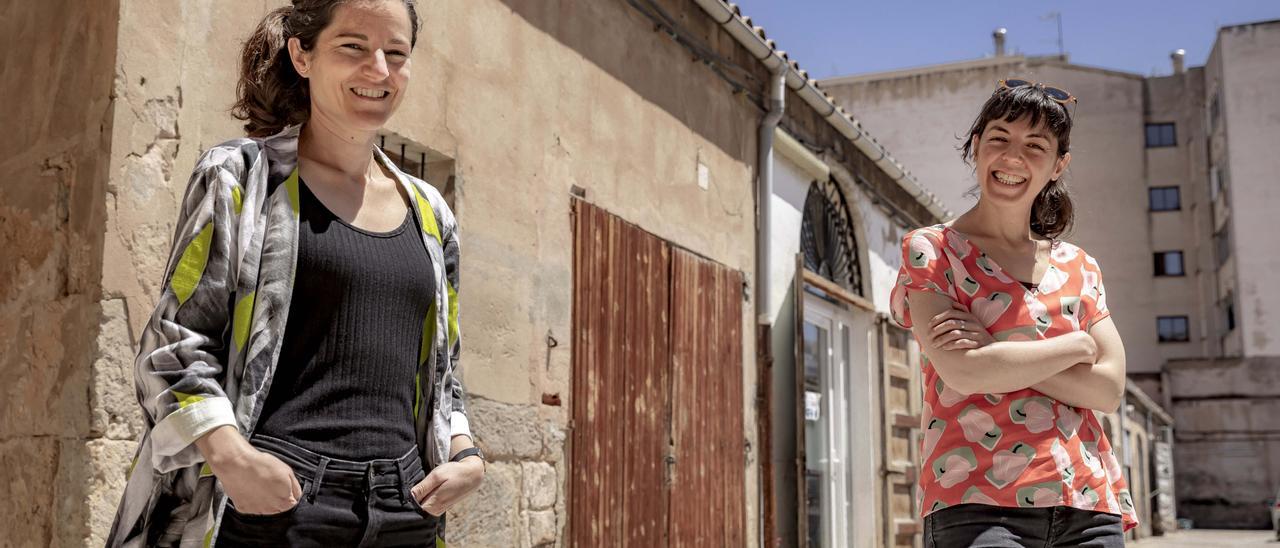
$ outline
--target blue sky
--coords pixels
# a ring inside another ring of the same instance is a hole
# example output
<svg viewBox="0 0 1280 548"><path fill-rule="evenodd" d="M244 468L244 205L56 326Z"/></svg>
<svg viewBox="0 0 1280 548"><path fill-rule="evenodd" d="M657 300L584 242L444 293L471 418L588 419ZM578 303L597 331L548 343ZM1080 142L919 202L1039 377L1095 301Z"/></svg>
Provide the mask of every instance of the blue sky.
<svg viewBox="0 0 1280 548"><path fill-rule="evenodd" d="M1057 22L1045 16L1051 12L1061 12L1064 46L1072 62L1146 75L1171 73L1169 53L1177 48L1186 49L1187 67L1204 65L1220 26L1280 18L1280 0L1021 0L875 0L733 0L813 77L819 78L888 70L980 58L993 52L991 32L1000 26L1009 29L1006 48L1010 53L1057 54Z"/></svg>

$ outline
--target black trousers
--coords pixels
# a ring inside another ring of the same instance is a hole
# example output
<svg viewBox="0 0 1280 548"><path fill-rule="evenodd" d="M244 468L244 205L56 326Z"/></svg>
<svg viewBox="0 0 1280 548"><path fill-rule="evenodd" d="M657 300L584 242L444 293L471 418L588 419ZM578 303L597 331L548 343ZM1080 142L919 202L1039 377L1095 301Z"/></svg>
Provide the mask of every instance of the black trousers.
<svg viewBox="0 0 1280 548"><path fill-rule="evenodd" d="M1124 546L1123 526L1120 515L1078 509L1064 506L1037 508L1020 508L975 504L960 504L935 511L924 518L924 548L980 547L1001 548L1039 548L1075 546L1109 548Z"/></svg>
<svg viewBox="0 0 1280 548"><path fill-rule="evenodd" d="M369 547L414 546L443 546L444 518L427 514L411 495L410 488L426 476L416 447L400 458L357 462L326 457L285 441L265 436L254 436L250 444L279 458L293 469L303 493L296 507L281 513L268 515L240 514L228 499L216 543L217 547L262 546L288 546L292 547L331 546Z"/></svg>

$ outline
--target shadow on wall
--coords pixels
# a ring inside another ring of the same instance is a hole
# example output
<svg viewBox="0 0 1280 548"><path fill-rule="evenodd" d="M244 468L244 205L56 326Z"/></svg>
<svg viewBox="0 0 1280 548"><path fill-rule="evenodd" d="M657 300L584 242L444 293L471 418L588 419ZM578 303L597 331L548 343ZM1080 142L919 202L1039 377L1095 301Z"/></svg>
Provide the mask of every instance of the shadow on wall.
<svg viewBox="0 0 1280 548"><path fill-rule="evenodd" d="M796 388L795 353L796 293L793 289L784 293L775 324L775 329L771 330L773 360L771 386L772 394L771 441L773 488L776 534L784 546L798 546L797 515L798 470L796 464L797 453L796 436L798 402ZM795 276L789 276L785 288L795 288Z"/></svg>
<svg viewBox="0 0 1280 548"><path fill-rule="evenodd" d="M655 25L646 12L658 18L668 18L696 43L724 45L714 49L731 51L732 55L719 54L748 72L744 75L726 67L720 69L744 83L749 93L760 97L768 74L694 3L668 0L634 0L610 2L585 2L500 0L517 15L626 85L646 100L661 108L684 125L718 147L726 154L748 164L754 164L754 134L762 108L744 94L735 94L731 85L717 76L706 64L699 62L692 51L677 43ZM606 102L612 98L590 95L592 102Z"/></svg>

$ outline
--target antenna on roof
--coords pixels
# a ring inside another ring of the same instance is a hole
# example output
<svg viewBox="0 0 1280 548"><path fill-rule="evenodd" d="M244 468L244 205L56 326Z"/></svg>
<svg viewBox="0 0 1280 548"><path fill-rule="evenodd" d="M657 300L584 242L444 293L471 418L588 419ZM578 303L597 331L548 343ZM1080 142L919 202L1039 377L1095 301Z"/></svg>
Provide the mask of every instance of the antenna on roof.
<svg viewBox="0 0 1280 548"><path fill-rule="evenodd" d="M1063 38L1062 17L1061 12L1057 11L1053 11L1041 17L1042 20L1055 19L1057 26L1057 43L1060 57L1065 57L1065 51Z"/></svg>

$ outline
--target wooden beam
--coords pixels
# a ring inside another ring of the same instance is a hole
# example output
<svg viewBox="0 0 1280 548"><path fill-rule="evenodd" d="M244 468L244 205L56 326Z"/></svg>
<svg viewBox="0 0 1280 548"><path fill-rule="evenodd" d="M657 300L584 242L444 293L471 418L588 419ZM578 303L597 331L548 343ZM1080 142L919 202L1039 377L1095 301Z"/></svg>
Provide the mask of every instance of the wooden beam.
<svg viewBox="0 0 1280 548"><path fill-rule="evenodd" d="M847 290L835 283L808 269L803 269L803 278L804 282L821 290L831 296L852 305L873 313L876 312L874 305L868 300Z"/></svg>

